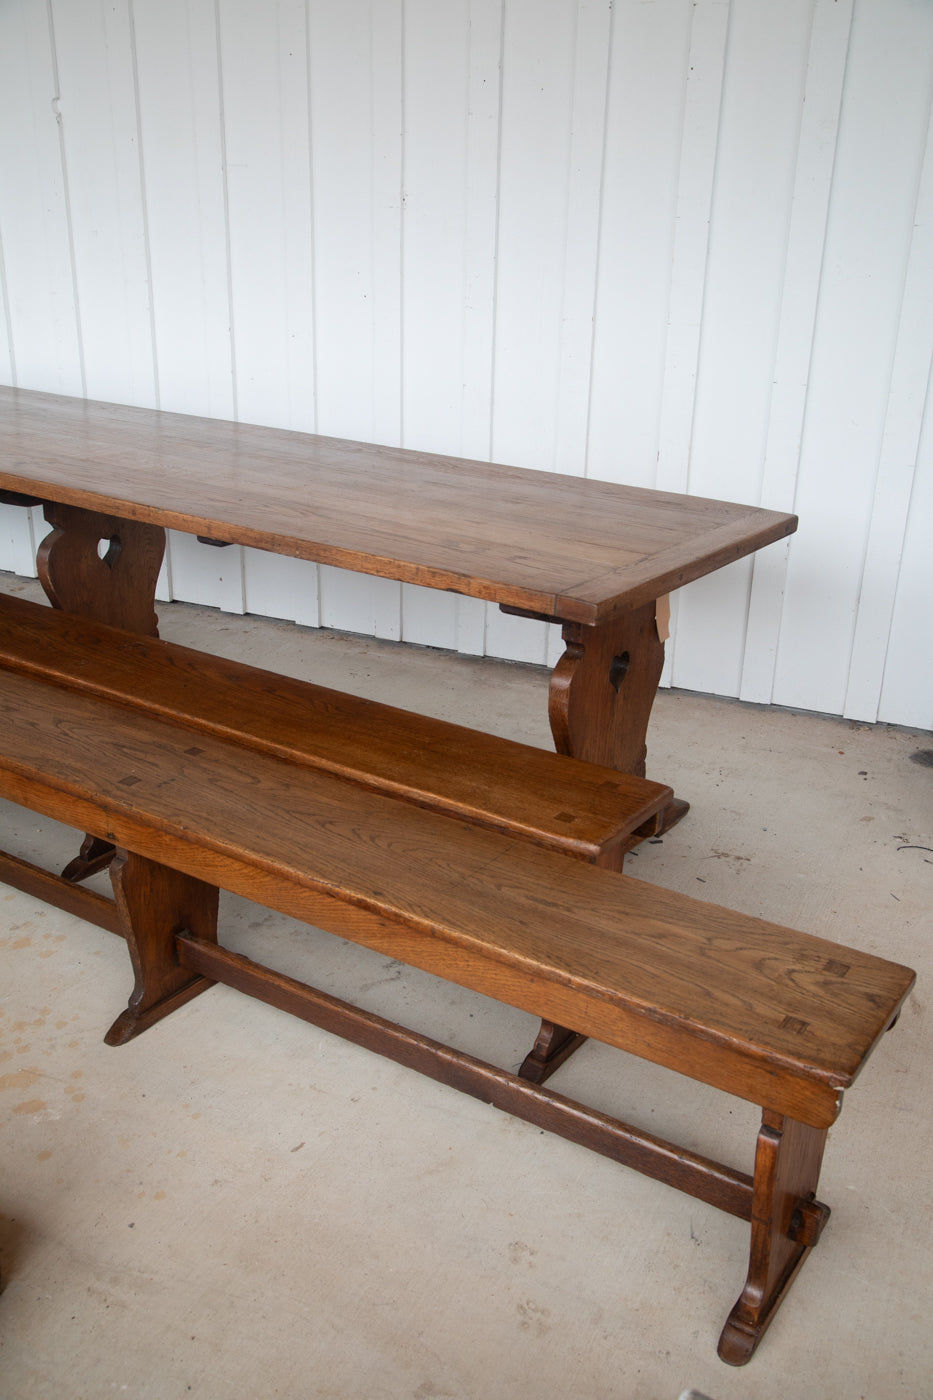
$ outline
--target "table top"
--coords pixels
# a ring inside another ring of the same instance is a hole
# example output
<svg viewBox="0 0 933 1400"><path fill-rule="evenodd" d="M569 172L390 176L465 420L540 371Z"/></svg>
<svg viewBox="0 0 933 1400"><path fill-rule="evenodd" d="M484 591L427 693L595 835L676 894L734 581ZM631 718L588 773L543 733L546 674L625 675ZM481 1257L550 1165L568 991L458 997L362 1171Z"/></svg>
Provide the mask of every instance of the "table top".
<svg viewBox="0 0 933 1400"><path fill-rule="evenodd" d="M797 517L748 506L434 454L0 386L0 489L60 502L362 572L473 596L545 616L591 624L652 600L795 531Z"/></svg>

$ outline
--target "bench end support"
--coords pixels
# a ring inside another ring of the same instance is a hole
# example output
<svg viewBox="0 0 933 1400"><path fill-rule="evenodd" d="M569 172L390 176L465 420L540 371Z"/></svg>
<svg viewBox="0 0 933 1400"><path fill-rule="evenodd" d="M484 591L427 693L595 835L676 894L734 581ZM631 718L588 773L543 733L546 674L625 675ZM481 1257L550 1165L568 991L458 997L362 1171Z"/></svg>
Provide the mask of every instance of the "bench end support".
<svg viewBox="0 0 933 1400"><path fill-rule="evenodd" d="M183 968L177 956L175 935L185 929L208 941L217 942L218 888L133 853L118 851L111 865L111 876L117 908L135 972L135 985L127 1007L108 1030L104 1042L112 1046L123 1045L212 985L212 980Z"/></svg>
<svg viewBox="0 0 933 1400"><path fill-rule="evenodd" d="M757 1143L753 1191L750 1261L746 1284L724 1326L718 1346L719 1359L733 1366L744 1365L752 1356L809 1253L816 1244L829 1216L830 1209L816 1200L816 1189L828 1130L814 1128L765 1109Z"/></svg>

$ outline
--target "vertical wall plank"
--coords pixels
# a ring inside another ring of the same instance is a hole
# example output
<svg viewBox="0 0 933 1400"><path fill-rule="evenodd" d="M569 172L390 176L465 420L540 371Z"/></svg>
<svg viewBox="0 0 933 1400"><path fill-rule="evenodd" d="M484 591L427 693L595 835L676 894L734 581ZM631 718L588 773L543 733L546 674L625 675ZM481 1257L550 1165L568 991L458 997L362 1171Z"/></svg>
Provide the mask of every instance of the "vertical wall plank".
<svg viewBox="0 0 933 1400"><path fill-rule="evenodd" d="M243 614L245 607L241 550L235 546L220 548L200 543L195 536L173 530L168 532L168 544L171 562L171 587L173 598L212 606L236 614Z"/></svg>
<svg viewBox="0 0 933 1400"><path fill-rule="evenodd" d="M222 0L219 7L223 110L223 136L227 175L232 322L235 348L235 410L238 420L311 431L315 425L313 353L312 246L306 16L303 0L275 0L275 4L240 4Z"/></svg>
<svg viewBox="0 0 933 1400"><path fill-rule="evenodd" d="M5 381L80 396L84 391L80 340L75 300L66 186L59 127L58 81L47 7L43 0L25 0L0 7L0 192L0 228L8 321L3 338L10 360Z"/></svg>
<svg viewBox="0 0 933 1400"><path fill-rule="evenodd" d="M492 454L495 460L547 469L556 465L558 403L560 399L561 321L566 268L568 204L577 27L576 7L563 0L513 0L505 8L496 300L494 406ZM589 251L595 261L595 238Z"/></svg>
<svg viewBox="0 0 933 1400"><path fill-rule="evenodd" d="M36 551L38 543L48 531L48 527L42 528L41 511L14 506L0 505L0 548L3 552L4 566L11 571L25 577L36 577ZM37 521L39 525L38 535L35 529Z"/></svg>
<svg viewBox="0 0 933 1400"><path fill-rule="evenodd" d="M546 662L549 637L547 624L504 614L497 606L488 605L486 618L485 655L542 665Z"/></svg>
<svg viewBox="0 0 933 1400"><path fill-rule="evenodd" d="M501 79L505 0L470 0L469 11L467 85L467 121L464 178L467 193L464 219L463 368L462 456L488 460L492 454L492 424L495 318L495 293L501 130Z"/></svg>
<svg viewBox="0 0 933 1400"><path fill-rule="evenodd" d="M770 509L793 511L804 420L844 78L854 0L817 0L811 30L784 270L780 320L776 345L760 503ZM755 557L740 692L741 698L758 703L771 702L790 547L790 542L772 546Z"/></svg>
<svg viewBox="0 0 933 1400"><path fill-rule="evenodd" d="M933 730L933 608L929 605L933 592L933 553L930 546L933 515L933 393L928 385L925 416L918 452L908 516L898 571L898 579L891 626L887 644L883 684L878 709L878 719L886 722L914 726L924 730Z"/></svg>
<svg viewBox="0 0 933 1400"><path fill-rule="evenodd" d="M322 625L388 640L399 640L401 636L401 596L399 584L389 579L364 575L321 564L320 569L320 612Z"/></svg>
<svg viewBox="0 0 933 1400"><path fill-rule="evenodd" d="M471 116L468 101L471 61L471 5L468 1L439 7L430 0L407 0L405 11L405 123L402 275L403 297L403 439L405 446L460 455L465 454L465 333L469 254L467 232L470 204L478 198L494 211L496 194L496 162L484 163L485 188L471 187L465 177ZM489 422L490 364L488 356L481 377L486 403L483 418ZM483 250L483 262L490 261L494 244L491 237ZM491 298L485 308L489 321L487 343L491 346Z"/></svg>
<svg viewBox="0 0 933 1400"><path fill-rule="evenodd" d="M801 453L797 501L802 527L791 548L774 692L777 702L807 707L817 675L822 708L839 714L845 705L880 456L927 129L933 61L933 10L926 6L865 4L855 6L843 99Z"/></svg>
<svg viewBox="0 0 933 1400"><path fill-rule="evenodd" d="M0 229L0 373L5 383L16 383L11 322L9 312L9 300L6 281L2 229Z"/></svg>
<svg viewBox="0 0 933 1400"><path fill-rule="evenodd" d="M318 626L320 619L320 585L318 567L310 561L291 558L247 547L243 552L244 607L246 611L259 615L288 620L309 626Z"/></svg>
<svg viewBox="0 0 933 1400"><path fill-rule="evenodd" d="M610 12L607 4L553 0L545 4L514 3L506 6L504 28L492 456L522 466L585 472L597 259L603 140L605 131ZM489 608L486 625L486 652L544 664L550 637L546 625L513 618Z"/></svg>
<svg viewBox="0 0 933 1400"><path fill-rule="evenodd" d="M690 441L688 487L692 494L757 503L760 499L788 232L812 12L811 0L790 0L779 6L763 7L745 2L733 5L723 81ZM673 676L675 684L736 695L741 683L752 565L748 559L682 590Z"/></svg>
<svg viewBox="0 0 933 1400"><path fill-rule="evenodd" d="M86 390L91 398L150 406L157 402L143 187L137 115L134 57L128 0L84 0L80 5L51 0L54 43L60 82L59 110L62 122Z"/></svg>
<svg viewBox="0 0 933 1400"><path fill-rule="evenodd" d="M682 0L650 5L627 0L613 8L610 87L607 120L588 452L588 474L600 479L648 487L655 485L675 231L675 205L683 134L684 106L693 5Z"/></svg>
<svg viewBox="0 0 933 1400"><path fill-rule="evenodd" d="M721 0L702 0L693 7L685 87L670 280L657 466L654 483L662 489L680 491L687 489L694 402L701 329L713 186L729 13L729 5Z"/></svg>
<svg viewBox="0 0 933 1400"><path fill-rule="evenodd" d="M315 267L315 321L317 341L317 430L330 435L397 444L400 436L400 308L398 283L401 260L401 21L398 0L373 6L368 0L349 0L341 6L310 0L310 75Z"/></svg>
<svg viewBox="0 0 933 1400"><path fill-rule="evenodd" d="M570 128L559 329L553 460L554 470L581 476L586 474L597 284L604 148L606 137L612 8L603 0L579 0L573 39L573 67L569 117Z"/></svg>
<svg viewBox="0 0 933 1400"><path fill-rule="evenodd" d="M152 282L153 320L160 406L171 411L226 418L234 417L220 90L214 0L132 0L139 93L140 131L145 178L146 216Z"/></svg>
<svg viewBox="0 0 933 1400"><path fill-rule="evenodd" d="M862 575L844 713L849 718L873 721L877 719L899 575L917 467L919 447L933 360L933 143L928 137L913 225L899 325L873 501L864 569ZM928 572L927 599L933 598L933 571Z"/></svg>

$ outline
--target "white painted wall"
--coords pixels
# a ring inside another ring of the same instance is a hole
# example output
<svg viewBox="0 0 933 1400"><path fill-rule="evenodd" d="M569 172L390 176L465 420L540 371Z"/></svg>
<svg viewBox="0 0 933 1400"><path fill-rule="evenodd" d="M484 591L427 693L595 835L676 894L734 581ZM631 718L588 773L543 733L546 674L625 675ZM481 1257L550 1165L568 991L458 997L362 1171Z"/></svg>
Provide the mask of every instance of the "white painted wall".
<svg viewBox="0 0 933 1400"><path fill-rule="evenodd" d="M685 590L677 599L665 681L687 688L933 728L933 413L928 412L933 326L933 7L928 0L209 0L4 0L0 5L0 380L34 388L342 435L798 510L799 535ZM479 602L248 551L216 551L173 537L164 595L442 646L543 662L561 651L554 628L506 617ZM0 565L26 573L42 520L0 510Z"/></svg>

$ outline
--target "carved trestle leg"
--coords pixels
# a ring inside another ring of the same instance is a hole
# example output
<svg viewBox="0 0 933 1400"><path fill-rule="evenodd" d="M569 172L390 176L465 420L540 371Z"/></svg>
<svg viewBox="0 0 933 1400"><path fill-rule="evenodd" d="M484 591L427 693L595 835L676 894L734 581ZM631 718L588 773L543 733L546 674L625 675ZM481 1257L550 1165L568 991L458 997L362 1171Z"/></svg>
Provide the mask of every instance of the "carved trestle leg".
<svg viewBox="0 0 933 1400"><path fill-rule="evenodd" d="M757 1143L753 1189L750 1258L747 1282L723 1329L718 1348L719 1357L730 1365L742 1365L750 1359L798 1272L829 1218L830 1210L816 1200L816 1189L828 1130L818 1129L765 1109Z"/></svg>
<svg viewBox="0 0 933 1400"><path fill-rule="evenodd" d="M57 503L45 505L45 518L53 528L38 549L37 564L40 582L53 607L106 624L150 636L158 636L158 622L154 605L155 591L165 547L165 533L161 527ZM77 856L64 867L62 878L77 883L106 868L113 856L113 844L88 834Z"/></svg>
<svg viewBox="0 0 933 1400"><path fill-rule="evenodd" d="M655 602L650 603L593 626L566 621L561 629L566 650L552 674L549 701L549 717L556 751L638 776L645 776L646 732L664 662L664 648L657 631Z"/></svg>
<svg viewBox="0 0 933 1400"><path fill-rule="evenodd" d="M135 985L126 1010L117 1018L105 1037L107 1045L122 1045L212 985L213 981L181 966L174 937L183 930L216 945L217 936L218 888L135 854L118 851L111 864L111 881L135 975Z"/></svg>

